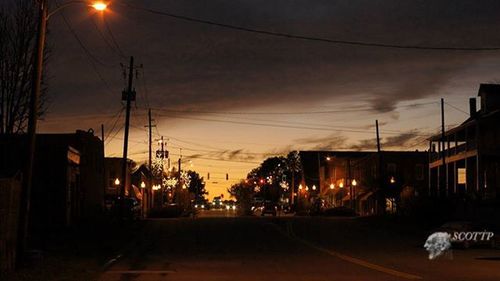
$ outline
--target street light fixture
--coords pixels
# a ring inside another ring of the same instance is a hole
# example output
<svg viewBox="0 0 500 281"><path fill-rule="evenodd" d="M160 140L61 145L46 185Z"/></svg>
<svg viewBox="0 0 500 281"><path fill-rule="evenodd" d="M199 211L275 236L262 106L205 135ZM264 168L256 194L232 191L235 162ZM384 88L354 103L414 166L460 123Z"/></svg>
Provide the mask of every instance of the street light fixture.
<svg viewBox="0 0 500 281"><path fill-rule="evenodd" d="M330 184L330 188L331 190L335 189L335 184L331 183L333 184Z"/></svg>
<svg viewBox="0 0 500 281"><path fill-rule="evenodd" d="M141 188L146 188L146 185L144 181L142 181L140 185Z"/></svg>
<svg viewBox="0 0 500 281"><path fill-rule="evenodd" d="M99 11L103 11L107 8L107 4L103 2L95 2L95 3L91 5L95 10Z"/></svg>
<svg viewBox="0 0 500 281"><path fill-rule="evenodd" d="M118 186L119 184L120 186L120 181L117 177L114 182L114 184Z"/></svg>
<svg viewBox="0 0 500 281"><path fill-rule="evenodd" d="M355 186L357 185L357 182L354 178L352 181L352 185Z"/></svg>

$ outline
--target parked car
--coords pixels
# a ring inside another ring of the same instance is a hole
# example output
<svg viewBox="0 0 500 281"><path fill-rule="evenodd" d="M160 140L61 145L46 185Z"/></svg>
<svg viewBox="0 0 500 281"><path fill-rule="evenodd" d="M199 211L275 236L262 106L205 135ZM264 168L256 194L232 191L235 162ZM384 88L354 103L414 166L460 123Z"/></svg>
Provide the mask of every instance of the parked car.
<svg viewBox="0 0 500 281"><path fill-rule="evenodd" d="M123 211L119 209L122 207L120 200L121 199L115 199L114 201L110 201L109 205L111 209L112 214L119 216L120 216L122 213L124 217L131 219L138 219L141 217L142 209L141 202L134 198L126 197L128 198L124 198L123 204Z"/></svg>
<svg viewBox="0 0 500 281"><path fill-rule="evenodd" d="M236 202L232 200L229 200L224 202L225 204L226 211L227 210L236 210L237 206L236 208Z"/></svg>
<svg viewBox="0 0 500 281"><path fill-rule="evenodd" d="M278 209L277 205L271 202L265 202L263 205L262 209L261 216L265 216L266 214L270 214L274 216L278 215L277 214Z"/></svg>

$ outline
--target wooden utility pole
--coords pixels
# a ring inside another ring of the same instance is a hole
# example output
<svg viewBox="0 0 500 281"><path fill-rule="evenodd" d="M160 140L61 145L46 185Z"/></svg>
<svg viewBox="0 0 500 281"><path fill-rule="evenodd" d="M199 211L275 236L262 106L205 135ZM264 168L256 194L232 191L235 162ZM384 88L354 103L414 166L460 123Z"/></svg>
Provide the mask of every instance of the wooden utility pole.
<svg viewBox="0 0 500 281"><path fill-rule="evenodd" d="M102 182L103 192L103 196L102 206L104 209L105 205L105 200L107 188L106 175L106 165L103 165ZM105 145L104 141L105 135L104 128L104 124L101 124L101 137L103 148L103 157L105 157Z"/></svg>
<svg viewBox="0 0 500 281"><path fill-rule="evenodd" d="M128 78L128 85L127 90L123 92L122 100L126 100L126 112L124 134L124 145L123 149L122 170L121 194L121 209L123 213L125 205L124 202L126 191L126 183L128 168L127 158L128 150L128 141L129 133L130 117L131 101L135 99L135 92L133 89L133 81L134 59L131 55L130 60Z"/></svg>
<svg viewBox="0 0 500 281"><path fill-rule="evenodd" d="M149 109L148 112L148 123L149 124L144 127L148 127L148 149L149 147L148 154L148 168L152 176L152 128L156 126L152 125L151 109ZM152 177L149 180L148 189L146 190L148 197L148 208L152 208L153 206L153 191L152 189L153 181Z"/></svg>
<svg viewBox="0 0 500 281"><path fill-rule="evenodd" d="M152 126L151 109L149 109L148 112L148 134L149 137L148 142L149 151L148 152L148 167L151 172L152 166Z"/></svg>
<svg viewBox="0 0 500 281"><path fill-rule="evenodd" d="M445 129L444 102L444 98L441 98L441 152L442 162L443 168L442 166L443 172L441 173L445 176L441 177L440 188L440 192L441 194L443 187L446 192L447 192L448 188L447 177L448 179L447 170L447 166L445 156L446 156L445 149L446 149L445 144Z"/></svg>
<svg viewBox="0 0 500 281"><path fill-rule="evenodd" d="M34 52L34 58L32 83L32 90L30 95L29 106L28 127L27 131L28 139L27 141L25 173L22 182L23 187L21 191L21 205L19 217L18 238L18 244L17 246L19 259L24 256L27 246L29 222L29 217L31 197L31 191L33 183L33 173L35 153L36 143L36 133L40 92L41 94L41 86L43 70L43 61L45 42L48 14L48 9L47 0L40 0L38 6L38 27L36 40L36 48Z"/></svg>
<svg viewBox="0 0 500 281"><path fill-rule="evenodd" d="M178 166L179 180L180 180L181 167L182 155L182 148L180 148L180 155L178 161Z"/></svg>
<svg viewBox="0 0 500 281"><path fill-rule="evenodd" d="M376 120L376 133L377 145L378 167L377 171L378 177L378 195L376 195L376 196L378 203L376 207L377 208L376 213L378 213L378 209L381 209L382 213L383 213L385 209L383 206L385 206L385 197L383 189L384 182L382 168L383 170L383 163L381 149L378 120Z"/></svg>
<svg viewBox="0 0 500 281"><path fill-rule="evenodd" d="M377 152L380 153L381 149L380 143L379 128L378 120L376 120L376 134L377 148Z"/></svg>

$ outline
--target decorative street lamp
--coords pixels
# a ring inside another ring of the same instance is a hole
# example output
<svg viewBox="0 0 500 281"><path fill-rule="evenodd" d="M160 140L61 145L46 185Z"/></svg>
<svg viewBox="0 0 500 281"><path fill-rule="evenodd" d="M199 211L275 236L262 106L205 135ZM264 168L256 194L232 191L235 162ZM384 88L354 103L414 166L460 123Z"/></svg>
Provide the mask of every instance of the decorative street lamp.
<svg viewBox="0 0 500 281"><path fill-rule="evenodd" d="M116 178L114 182L115 185L119 186L120 185L120 181L119 178Z"/></svg>
<svg viewBox="0 0 500 281"><path fill-rule="evenodd" d="M392 176L390 179L390 183L393 184L396 182L395 178Z"/></svg>

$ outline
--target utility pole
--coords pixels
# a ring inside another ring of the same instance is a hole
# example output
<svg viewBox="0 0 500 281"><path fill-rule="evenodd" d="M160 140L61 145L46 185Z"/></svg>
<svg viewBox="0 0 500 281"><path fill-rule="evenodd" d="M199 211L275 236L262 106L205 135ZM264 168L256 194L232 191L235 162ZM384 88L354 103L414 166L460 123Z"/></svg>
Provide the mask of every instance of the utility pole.
<svg viewBox="0 0 500 281"><path fill-rule="evenodd" d="M156 127L152 124L151 109L149 109L148 112L148 125L144 127L148 127L148 137L149 135L148 144L149 149L148 152L148 168L152 176L152 127ZM153 207L152 204L153 197L152 196L153 193L152 188L153 180L154 179L150 178L149 187L149 191L147 191L148 197L148 207L151 208Z"/></svg>
<svg viewBox="0 0 500 281"><path fill-rule="evenodd" d="M439 178L441 178L442 179L440 184L441 184L440 192L442 192L441 189L442 187L447 193L448 189L448 185L447 178L448 178L447 171L447 166L445 156L445 127L444 106L444 98L441 98L441 150L442 158L443 172L444 176Z"/></svg>
<svg viewBox="0 0 500 281"><path fill-rule="evenodd" d="M377 148L377 152L380 153L381 149L380 142L379 129L378 120L376 120L376 132Z"/></svg>
<svg viewBox="0 0 500 281"><path fill-rule="evenodd" d="M182 155L182 148L180 148L180 155L178 160L178 164L179 180L180 180L181 167Z"/></svg>
<svg viewBox="0 0 500 281"><path fill-rule="evenodd" d="M380 206L385 206L385 197L383 189L383 181L384 183L382 168L383 170L383 163L381 149L380 141L379 128L378 120L376 120L376 135L377 143L378 165L378 188L378 194L376 197L379 202L378 203L376 207L378 210ZM381 208L383 213L384 212L385 208ZM376 213L378 213L377 209L376 211L375 209Z"/></svg>
<svg viewBox="0 0 500 281"><path fill-rule="evenodd" d="M149 130L148 131L148 137L149 135L148 144L149 149L148 154L148 167L151 172L152 164L152 127L151 109L149 109L148 112L148 124L147 126Z"/></svg>
<svg viewBox="0 0 500 281"><path fill-rule="evenodd" d="M33 173L35 153L36 143L36 134L39 100L41 89L41 84L43 69L43 61L45 42L48 13L47 0L38 0L38 27L36 41L35 57L32 81L33 81L32 89L29 102L28 133L25 173L23 180L23 187L21 193L21 205L19 217L18 240L18 257L21 258L26 250L28 235L29 217L31 196L31 192L33 181Z"/></svg>
<svg viewBox="0 0 500 281"><path fill-rule="evenodd" d="M104 134L105 136L104 129L104 124L101 124L101 139L104 143Z"/></svg>
<svg viewBox="0 0 500 281"><path fill-rule="evenodd" d="M126 113L124 133L124 145L123 149L122 170L122 175L121 198L121 205L122 215L124 214L124 210L125 206L124 202L126 191L126 183L128 167L127 161L128 147L129 128L130 122L130 117L131 101L135 99L135 92L132 85L133 83L134 58L131 55L130 60L128 79L128 85L127 90L122 93L122 100L126 100Z"/></svg>
<svg viewBox="0 0 500 281"><path fill-rule="evenodd" d="M103 197L102 206L104 209L104 204L105 204L104 200L106 195L107 188L106 175L106 165L103 165L102 181L103 193ZM104 141L105 135L104 128L104 124L101 124L101 137L103 148L103 157L105 157L105 146Z"/></svg>

